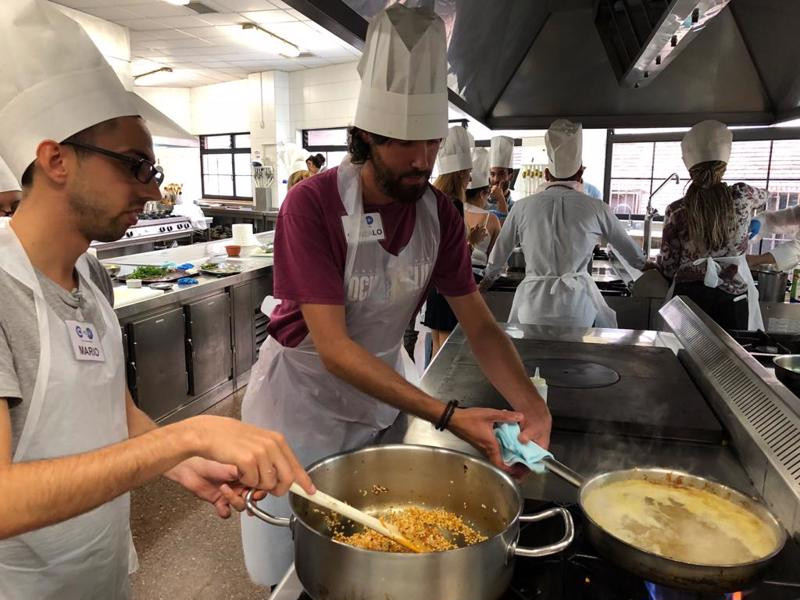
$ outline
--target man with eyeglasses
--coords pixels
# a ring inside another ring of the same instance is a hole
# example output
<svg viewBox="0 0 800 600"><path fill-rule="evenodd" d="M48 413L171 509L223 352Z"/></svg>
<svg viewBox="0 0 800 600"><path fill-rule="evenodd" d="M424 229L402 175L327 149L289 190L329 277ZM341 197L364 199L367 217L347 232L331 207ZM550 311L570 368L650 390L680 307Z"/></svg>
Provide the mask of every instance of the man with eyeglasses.
<svg viewBox="0 0 800 600"><path fill-rule="evenodd" d="M21 188L16 179L10 171L4 161L0 160L0 219L8 218L13 214L22 198Z"/></svg>
<svg viewBox="0 0 800 600"><path fill-rule="evenodd" d="M160 428L133 404L125 385L120 327L110 303L114 300L110 281L98 261L85 253L92 240L115 241L135 222L146 201L158 199L163 173L156 167L151 137L115 74L77 24L44 0L0 2L0 39L11 40L23 59L0 61L0 153L25 190L25 198L13 218L0 226L0 565L0 598L105 600L129 597L128 575L137 567L129 523L129 491L163 474L212 504L222 518L244 508L242 493L245 486L260 490L257 495L284 494L295 479L312 494L313 486L281 435L223 417L199 416Z"/></svg>

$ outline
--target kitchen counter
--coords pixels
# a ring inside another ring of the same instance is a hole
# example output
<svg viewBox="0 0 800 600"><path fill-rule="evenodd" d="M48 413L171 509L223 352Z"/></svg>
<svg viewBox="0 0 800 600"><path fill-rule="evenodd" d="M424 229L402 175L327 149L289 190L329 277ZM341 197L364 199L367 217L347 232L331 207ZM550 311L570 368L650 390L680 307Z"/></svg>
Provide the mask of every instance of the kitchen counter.
<svg viewBox="0 0 800 600"><path fill-rule="evenodd" d="M586 476L612 469L639 466L659 466L685 470L723 482L748 493L753 493L754 487L724 435L715 442L685 439L680 440L619 434L611 429L604 431L576 431L572 424L564 428L555 415L550 449L564 463ZM664 332L590 328L586 329L500 324L517 347L535 341L545 348L549 345L576 343L576 353L581 344L602 346L609 357L626 348L640 348L643 354L654 349L667 349L676 356L682 347L674 335ZM479 402L460 382L464 373L478 371L477 377L483 377L479 370L466 364L463 358L471 356L464 334L458 327L423 375L420 387L434 396L459 399L462 405L502 407L495 397ZM386 443L411 443L439 446L477 454L473 448L449 432L438 432L427 421L403 415L387 432L382 441ZM576 490L552 474L535 475L531 474L520 483L521 491L526 498L562 502L574 502ZM666 410L675 399L674 388L666 386L659 394L647 397L654 411ZM549 391L551 405L559 391L551 387ZM605 402L614 402L613 396L606 393L602 396ZM460 359L465 368L454 371L453 367ZM587 397L600 390L586 389ZM521 353L524 362L526 358L524 349ZM453 382L448 386L442 386L448 381Z"/></svg>
<svg viewBox="0 0 800 600"><path fill-rule="evenodd" d="M263 299L272 292L272 256L224 259L242 267L242 273L220 277L196 275L197 285L175 286L170 291L148 296L150 288L130 289L123 284L115 285L115 298L129 303L114 307L122 329L127 384L137 405L158 423L167 423L198 414L245 385L261 344L266 337L268 318L260 310ZM166 262L180 264L189 262L197 266L224 255L224 246L230 239L121 257L103 262L120 265L122 274L132 271L137 265L160 265ZM272 241L273 232L256 235L261 243ZM130 296L140 293L143 297L138 300Z"/></svg>

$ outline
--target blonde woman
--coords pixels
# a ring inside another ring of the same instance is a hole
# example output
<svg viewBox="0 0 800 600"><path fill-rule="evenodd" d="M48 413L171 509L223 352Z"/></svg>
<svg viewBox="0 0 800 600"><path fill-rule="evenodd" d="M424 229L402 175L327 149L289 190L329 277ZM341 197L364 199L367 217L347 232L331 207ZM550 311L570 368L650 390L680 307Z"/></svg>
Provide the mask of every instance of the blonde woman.
<svg viewBox="0 0 800 600"><path fill-rule="evenodd" d="M451 128L445 141L440 149L437 160L439 174L433 186L448 196L462 215L464 214L465 191L470 179L470 174L472 167L472 136L461 126ZM426 303L425 314L421 323L431 329L432 347L432 359L444 343L458 322L446 299L434 288L429 293ZM468 239L470 250L486 236L486 229L480 225L469 232Z"/></svg>
<svg viewBox="0 0 800 600"><path fill-rule="evenodd" d="M747 248L750 217L754 209L766 202L767 192L742 183L730 186L722 181L732 149L732 135L725 125L716 121L704 121L691 128L682 141L683 160L692 178L685 196L666 208L661 250L656 263L662 274L673 282L674 294L688 297L725 329L763 329L756 290L744 255Z"/></svg>

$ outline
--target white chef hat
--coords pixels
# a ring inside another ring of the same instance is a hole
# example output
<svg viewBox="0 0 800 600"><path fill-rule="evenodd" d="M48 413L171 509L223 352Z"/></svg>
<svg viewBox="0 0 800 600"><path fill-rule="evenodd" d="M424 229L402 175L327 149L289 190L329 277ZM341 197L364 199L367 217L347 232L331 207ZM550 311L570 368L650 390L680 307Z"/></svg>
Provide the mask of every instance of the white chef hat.
<svg viewBox="0 0 800 600"><path fill-rule="evenodd" d="M279 154L281 161L289 175L298 171L309 170L306 161L308 153L295 143L286 143Z"/></svg>
<svg viewBox="0 0 800 600"><path fill-rule="evenodd" d="M484 148L474 148L472 154L473 167L471 176L471 180L466 189L474 189L489 186L489 152Z"/></svg>
<svg viewBox="0 0 800 600"><path fill-rule="evenodd" d="M10 170L2 159L0 159L0 193L11 191L21 191L21 187L16 177L12 174Z"/></svg>
<svg viewBox="0 0 800 600"><path fill-rule="evenodd" d="M497 167L509 169L514 168L513 156L514 142L513 138L505 136L496 136L491 139L489 155L489 168Z"/></svg>
<svg viewBox="0 0 800 600"><path fill-rule="evenodd" d="M575 175L582 166L582 125L565 119L558 119L552 123L545 135L545 142L548 158L548 169L554 177L563 179Z"/></svg>
<svg viewBox="0 0 800 600"><path fill-rule="evenodd" d="M376 15L369 24L364 49L358 68L362 80L354 121L355 126L368 132L403 140L421 140L443 138L447 135L448 109L446 40L444 23L433 11L423 8L409 8L400 4L395 4Z"/></svg>
<svg viewBox="0 0 800 600"><path fill-rule="evenodd" d="M79 24L45 0L15 0L0 2L0 52L3 56L0 66L0 153L17 179L21 179L25 170L35 159L36 147L45 139L61 141L87 128L113 118L138 114L117 76Z"/></svg>
<svg viewBox="0 0 800 600"><path fill-rule="evenodd" d="M455 172L473 168L472 155L472 150L474 147L474 137L462 126L453 126L449 131L445 140L440 147L437 158L438 164L438 173L443 174Z"/></svg>
<svg viewBox="0 0 800 600"><path fill-rule="evenodd" d="M731 132L725 124L714 120L706 120L696 124L686 133L681 142L682 156L685 166L689 169L702 162L717 161L728 162L730 158L733 137Z"/></svg>

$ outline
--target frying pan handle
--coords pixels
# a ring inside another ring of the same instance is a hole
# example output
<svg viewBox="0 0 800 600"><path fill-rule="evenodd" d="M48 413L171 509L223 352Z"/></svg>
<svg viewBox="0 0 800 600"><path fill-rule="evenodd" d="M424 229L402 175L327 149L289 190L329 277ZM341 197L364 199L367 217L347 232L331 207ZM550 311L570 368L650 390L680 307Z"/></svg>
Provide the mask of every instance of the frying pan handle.
<svg viewBox="0 0 800 600"><path fill-rule="evenodd" d="M521 515L518 519L522 522L531 522L540 521L555 516L561 516L564 521L565 533L561 540L553 544L536 548L520 547L514 544L512 548L514 555L526 557L540 557L552 555L562 551L568 547L572 542L574 538L574 525L571 515L568 510L561 507L557 507L532 515Z"/></svg>
<svg viewBox="0 0 800 600"><path fill-rule="evenodd" d="M258 508L255 500L253 500L253 494L257 491L254 489L249 489L245 495L245 503L248 510L255 516L261 520L271 525L281 527L291 527L292 522L292 518L276 517Z"/></svg>
<svg viewBox="0 0 800 600"><path fill-rule="evenodd" d="M549 457L542 459L542 462L549 471L557 475L569 483L570 483L579 489L582 485L585 479L582 476L554 458Z"/></svg>

